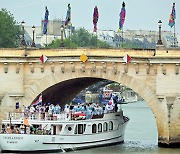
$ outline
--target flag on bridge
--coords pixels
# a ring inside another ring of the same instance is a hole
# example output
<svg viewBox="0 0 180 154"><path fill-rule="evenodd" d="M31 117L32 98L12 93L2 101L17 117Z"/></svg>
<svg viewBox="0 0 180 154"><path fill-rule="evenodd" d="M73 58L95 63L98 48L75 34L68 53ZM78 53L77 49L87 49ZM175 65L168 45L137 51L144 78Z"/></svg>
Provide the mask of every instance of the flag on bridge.
<svg viewBox="0 0 180 154"><path fill-rule="evenodd" d="M68 6L65 22L65 26L70 25L71 25L71 7L69 3Z"/></svg>
<svg viewBox="0 0 180 154"><path fill-rule="evenodd" d="M176 14L175 7L175 3L173 3L172 11L170 15L169 24L170 27L172 28L175 24Z"/></svg>
<svg viewBox="0 0 180 154"><path fill-rule="evenodd" d="M97 30L97 24L99 16L98 10L97 6L95 6L93 16L93 20L94 28L94 32L98 31Z"/></svg>
<svg viewBox="0 0 180 154"><path fill-rule="evenodd" d="M132 58L128 55L128 54L124 56L123 59L126 63L129 63Z"/></svg>
<svg viewBox="0 0 180 154"><path fill-rule="evenodd" d="M125 20L126 12L125 8L125 4L123 1L121 10L120 14L119 27L119 31L122 31Z"/></svg>
<svg viewBox="0 0 180 154"><path fill-rule="evenodd" d="M31 104L34 106L42 104L42 94L41 94L38 99L34 102Z"/></svg>
<svg viewBox="0 0 180 154"><path fill-rule="evenodd" d="M41 62L44 63L48 60L47 56L43 54L42 55L40 58Z"/></svg>
<svg viewBox="0 0 180 154"><path fill-rule="evenodd" d="M85 63L87 61L88 57L87 58L86 54L82 53L81 57L80 55L80 60Z"/></svg>
<svg viewBox="0 0 180 154"><path fill-rule="evenodd" d="M47 30L48 20L49 12L47 8L47 5L45 9L46 10L45 13L44 23L43 30L43 34L47 34Z"/></svg>

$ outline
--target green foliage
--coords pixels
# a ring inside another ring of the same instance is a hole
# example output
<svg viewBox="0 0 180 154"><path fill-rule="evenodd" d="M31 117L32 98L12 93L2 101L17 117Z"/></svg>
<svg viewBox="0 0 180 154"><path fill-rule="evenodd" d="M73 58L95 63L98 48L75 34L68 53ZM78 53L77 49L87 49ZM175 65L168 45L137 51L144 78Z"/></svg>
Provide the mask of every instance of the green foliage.
<svg viewBox="0 0 180 154"><path fill-rule="evenodd" d="M73 42L79 46L80 47L90 46L91 42L90 44L91 40L91 35L88 31L83 28L79 28L81 29L76 30L73 34L71 38Z"/></svg>
<svg viewBox="0 0 180 154"><path fill-rule="evenodd" d="M60 48L62 43L61 44L61 40L59 39L55 39L57 40L53 40L51 44L47 45L46 49L47 48ZM64 47L71 48L77 48L78 47L77 44L76 44L73 42L68 38L69 39L66 39L62 42L64 43Z"/></svg>
<svg viewBox="0 0 180 154"><path fill-rule="evenodd" d="M91 34L86 30L83 28L81 28L77 30L72 34L70 39L68 38L64 40L64 46L65 48L69 48L86 47L93 47L104 48L108 48L111 46L106 43L106 42L98 40L96 36L96 35ZM49 48L59 48L61 44L61 40L57 39L58 40L55 40L50 44L46 47Z"/></svg>
<svg viewBox="0 0 180 154"><path fill-rule="evenodd" d="M120 87L121 88L119 84L115 83L112 83L108 85L109 89L110 89L117 92L120 91Z"/></svg>
<svg viewBox="0 0 180 154"><path fill-rule="evenodd" d="M78 29L73 33L73 34L71 38L74 43L75 43L80 47L92 47L105 48L109 48L110 46L110 45L103 41L99 41L101 40L97 39L97 36L93 34L90 34L86 29L82 28Z"/></svg>
<svg viewBox="0 0 180 154"><path fill-rule="evenodd" d="M20 35L20 25L19 27L14 19L13 15L5 9L1 9L0 12L0 47L3 48L10 48L17 47L19 43Z"/></svg>
<svg viewBox="0 0 180 154"><path fill-rule="evenodd" d="M110 48L111 46L104 41L97 40L97 47L102 48Z"/></svg>

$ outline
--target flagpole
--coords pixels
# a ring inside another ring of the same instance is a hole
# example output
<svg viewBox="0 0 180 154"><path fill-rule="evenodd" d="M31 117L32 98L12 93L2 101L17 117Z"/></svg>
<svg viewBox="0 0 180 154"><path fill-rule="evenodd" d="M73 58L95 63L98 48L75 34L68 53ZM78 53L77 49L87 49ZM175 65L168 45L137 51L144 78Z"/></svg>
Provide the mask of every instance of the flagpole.
<svg viewBox="0 0 180 154"><path fill-rule="evenodd" d="M69 27L69 49L70 47L71 43L70 45L71 41L70 43L71 35L71 30L70 32L71 28L70 30L71 26L70 24Z"/></svg>
<svg viewBox="0 0 180 154"><path fill-rule="evenodd" d="M117 33L118 33L119 38L121 37L119 29L118 29ZM120 48L121 46L121 41L119 41L119 46L116 46ZM119 39L119 40L120 40L121 39Z"/></svg>
<svg viewBox="0 0 180 154"><path fill-rule="evenodd" d="M123 47L123 27L122 29L122 49Z"/></svg>
<svg viewBox="0 0 180 154"><path fill-rule="evenodd" d="M96 31L96 49L97 47L97 29Z"/></svg>
<svg viewBox="0 0 180 154"><path fill-rule="evenodd" d="M176 44L175 31L175 23L174 25L174 46L176 49Z"/></svg>
<svg viewBox="0 0 180 154"><path fill-rule="evenodd" d="M47 46L47 31L46 33L46 48Z"/></svg>

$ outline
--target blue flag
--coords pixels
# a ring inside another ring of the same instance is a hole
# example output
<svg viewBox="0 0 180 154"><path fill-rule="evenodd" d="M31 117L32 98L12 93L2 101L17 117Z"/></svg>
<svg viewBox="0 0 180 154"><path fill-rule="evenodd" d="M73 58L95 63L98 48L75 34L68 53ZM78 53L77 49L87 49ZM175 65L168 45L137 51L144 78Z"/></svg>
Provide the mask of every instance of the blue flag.
<svg viewBox="0 0 180 154"><path fill-rule="evenodd" d="M44 9L46 9L45 13L44 24L43 30L43 34L47 34L47 28L48 20L49 12L47 8L47 5L46 8Z"/></svg>
<svg viewBox="0 0 180 154"><path fill-rule="evenodd" d="M65 26L68 26L66 25L71 24L71 7L69 3L68 6L65 22Z"/></svg>

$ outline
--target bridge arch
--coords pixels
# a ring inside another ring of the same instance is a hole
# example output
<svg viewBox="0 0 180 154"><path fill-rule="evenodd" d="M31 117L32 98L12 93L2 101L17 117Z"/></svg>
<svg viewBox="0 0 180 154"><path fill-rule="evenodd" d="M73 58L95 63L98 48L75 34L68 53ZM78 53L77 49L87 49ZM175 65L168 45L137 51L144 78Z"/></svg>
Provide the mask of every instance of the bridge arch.
<svg viewBox="0 0 180 154"><path fill-rule="evenodd" d="M161 118L159 110L158 102L155 91L150 87L142 80L136 79L136 78L125 73L119 72L115 74L111 72L113 71L109 69L106 73L102 73L100 69L95 72L91 72L93 71L89 69L84 72L80 70L76 70L75 72L72 72L72 70L66 70L64 73L60 71L53 74L49 75L44 78L40 80L38 80L32 85L25 90L25 93L23 98L21 101L25 106L29 106L36 97L42 92L44 92L54 86L57 86L64 82L66 84L62 86L68 85L67 84L71 85L71 83L68 83L70 82L76 83L83 79L83 83L90 83L89 85L96 82L100 81L103 79L114 81L123 85L130 88L141 96L145 101L152 111L154 115L156 122L158 130L158 134L162 133L163 128L162 127L160 118ZM86 84L79 89L70 97L68 96L69 98L73 98L77 94L83 89L89 86ZM68 86L69 89L73 89L71 88ZM72 93L72 90L69 92ZM162 111L161 114L163 114Z"/></svg>
<svg viewBox="0 0 180 154"><path fill-rule="evenodd" d="M107 79L105 80L110 80L121 84L129 88L130 88L141 96L145 101L151 109L152 111L156 111L158 107L156 102L157 100L155 91L150 87L142 80L136 79L136 78L125 73L120 72L116 74L112 74L112 72L111 71L107 71L107 72L103 74L97 71L98 72L93 73L91 70L83 72L79 70L80 71L73 72L70 70L65 70L67 71L63 73L60 71L53 74L49 75L42 79L38 80L32 85L28 87L25 91L24 96L21 101L24 105L30 105L35 98L42 92L51 88L54 86L58 85L61 83L65 83L65 85L60 88L65 88L66 85L70 85L80 81L81 80L83 80L83 86L81 81L81 86L82 88L86 88L87 86L102 80ZM89 81L86 84L85 81ZM82 89L78 90L81 91L81 90Z"/></svg>

